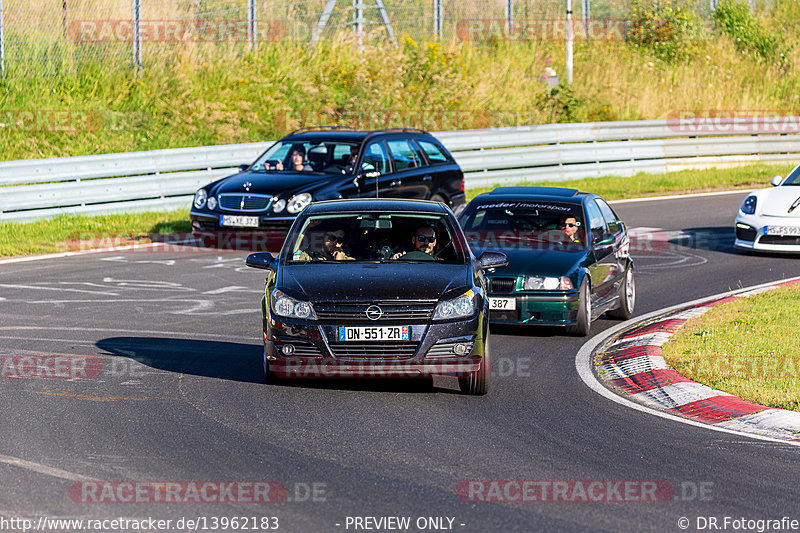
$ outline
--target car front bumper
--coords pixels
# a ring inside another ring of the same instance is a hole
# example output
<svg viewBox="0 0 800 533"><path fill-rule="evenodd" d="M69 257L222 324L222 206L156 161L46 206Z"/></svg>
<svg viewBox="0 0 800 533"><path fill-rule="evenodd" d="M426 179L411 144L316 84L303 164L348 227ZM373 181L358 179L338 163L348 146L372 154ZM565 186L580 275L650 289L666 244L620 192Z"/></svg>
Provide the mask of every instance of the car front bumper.
<svg viewBox="0 0 800 533"><path fill-rule="evenodd" d="M797 228L800 233L800 217L769 217L739 214L735 222L734 229L736 233L735 247L743 249L772 252L779 252L800 253L800 235L790 236L772 235L768 234L767 228L777 226Z"/></svg>
<svg viewBox="0 0 800 533"><path fill-rule="evenodd" d="M190 212L190 219L193 231L200 232L206 232L227 231L231 232L240 231L274 231L286 234L295 220L296 216L274 216L250 213L214 213L192 209ZM232 215L255 216L259 217L259 227L220 226L220 218L221 214Z"/></svg>
<svg viewBox="0 0 800 533"><path fill-rule="evenodd" d="M498 294L490 294L489 297L506 298L514 298L516 302L516 310L492 310L489 317L491 324L509 324L566 326L576 322L580 296L578 291L568 291L555 294L529 294L521 295L512 293Z"/></svg>
<svg viewBox="0 0 800 533"><path fill-rule="evenodd" d="M338 324L322 324L289 320L271 321L265 331L264 357L274 375L281 377L312 378L340 377L345 378L409 378L435 375L466 376L479 370L484 363L485 341L482 312L465 321L416 324L401 324L410 328L408 343L370 343L367 350L371 355L364 356L354 352L366 343L342 343L337 340ZM459 344L468 346L465 355L456 355L452 348ZM286 355L283 350L287 344L293 345L294 354ZM378 356L373 353L382 346L386 346L386 353ZM397 326L393 323L347 324L366 325Z"/></svg>

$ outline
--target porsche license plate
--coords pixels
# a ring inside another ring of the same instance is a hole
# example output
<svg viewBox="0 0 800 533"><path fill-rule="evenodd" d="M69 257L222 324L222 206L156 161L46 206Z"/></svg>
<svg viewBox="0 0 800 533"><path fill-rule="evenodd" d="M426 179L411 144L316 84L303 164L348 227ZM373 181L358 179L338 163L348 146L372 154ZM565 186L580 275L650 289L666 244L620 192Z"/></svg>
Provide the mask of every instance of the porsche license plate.
<svg viewBox="0 0 800 533"><path fill-rule="evenodd" d="M800 236L800 226L766 226L765 229L765 234L768 235L791 236Z"/></svg>
<svg viewBox="0 0 800 533"><path fill-rule="evenodd" d="M245 227L259 227L259 218L252 216L224 215L220 215L220 226Z"/></svg>
<svg viewBox="0 0 800 533"><path fill-rule="evenodd" d="M354 341L409 341L410 326L385 326L383 327L338 327L338 340L341 342Z"/></svg>
<svg viewBox="0 0 800 533"><path fill-rule="evenodd" d="M503 298L489 297L489 304L490 310L516 310L516 298Z"/></svg>

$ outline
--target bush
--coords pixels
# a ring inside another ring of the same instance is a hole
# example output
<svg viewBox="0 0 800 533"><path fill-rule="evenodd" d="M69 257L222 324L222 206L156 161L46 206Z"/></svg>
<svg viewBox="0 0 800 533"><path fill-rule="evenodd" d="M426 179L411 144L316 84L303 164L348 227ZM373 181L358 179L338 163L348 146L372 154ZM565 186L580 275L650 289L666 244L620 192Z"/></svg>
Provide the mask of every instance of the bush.
<svg viewBox="0 0 800 533"><path fill-rule="evenodd" d="M744 54L750 54L757 58L777 65L782 68L788 67L790 48L784 44L782 38L766 29L751 13L749 5L746 1L738 0L722 0L714 13L714 20L717 28L732 39L737 49Z"/></svg>
<svg viewBox="0 0 800 533"><path fill-rule="evenodd" d="M670 0L655 1L641 0L633 0L631 4L631 17L630 28L626 35L626 41L637 47L652 51L658 57L666 61L684 60L692 56L698 50L697 41L699 20L696 14L688 5Z"/></svg>

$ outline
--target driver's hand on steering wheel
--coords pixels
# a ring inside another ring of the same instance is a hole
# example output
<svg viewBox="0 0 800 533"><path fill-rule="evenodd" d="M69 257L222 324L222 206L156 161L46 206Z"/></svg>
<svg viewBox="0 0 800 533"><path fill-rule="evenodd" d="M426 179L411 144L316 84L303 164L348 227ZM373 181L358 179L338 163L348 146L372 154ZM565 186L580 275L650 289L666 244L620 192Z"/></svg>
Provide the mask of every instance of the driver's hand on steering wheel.
<svg viewBox="0 0 800 533"><path fill-rule="evenodd" d="M400 258L408 253L409 252L403 251L402 251L397 253L396 253L390 257L390 259L395 260Z"/></svg>

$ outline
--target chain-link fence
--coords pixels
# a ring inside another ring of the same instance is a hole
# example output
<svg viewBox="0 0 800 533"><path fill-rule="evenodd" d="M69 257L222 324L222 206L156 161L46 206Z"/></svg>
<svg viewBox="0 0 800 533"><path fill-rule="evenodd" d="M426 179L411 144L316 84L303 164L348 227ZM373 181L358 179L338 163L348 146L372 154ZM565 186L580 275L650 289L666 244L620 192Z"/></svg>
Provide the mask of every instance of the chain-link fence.
<svg viewBox="0 0 800 533"><path fill-rule="evenodd" d="M392 42L406 36L418 41L449 40L489 41L496 39L530 39L557 40L564 36L567 0L42 0L35 3L28 0L0 0L0 73L7 76L27 74L46 75L73 69L88 60L110 66L135 66L166 53L211 47L246 50L278 41L304 46L345 34ZM625 21L630 9L629 0L571 0L576 36L591 39L593 35L624 34ZM717 0L693 0L697 14L708 16ZM758 0L760 5L773 0Z"/></svg>

